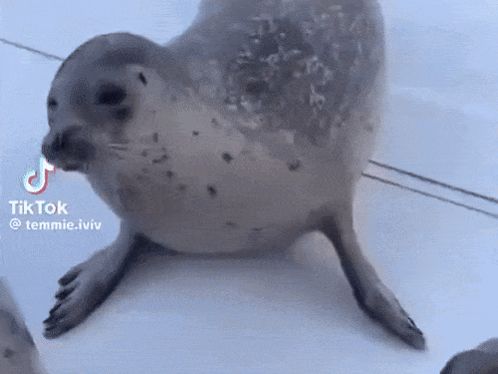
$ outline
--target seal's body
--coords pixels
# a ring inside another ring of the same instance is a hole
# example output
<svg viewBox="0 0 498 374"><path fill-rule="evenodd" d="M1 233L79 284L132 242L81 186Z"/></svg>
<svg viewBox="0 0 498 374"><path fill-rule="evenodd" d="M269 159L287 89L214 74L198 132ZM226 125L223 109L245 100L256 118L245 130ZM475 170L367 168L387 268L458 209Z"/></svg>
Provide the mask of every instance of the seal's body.
<svg viewBox="0 0 498 374"><path fill-rule="evenodd" d="M150 239L181 252L229 252L280 245L283 238L287 243L313 225L313 214L325 205L336 204L348 199L368 157L375 131L379 123L378 113L383 63L383 40L378 11L371 2L357 1L340 2L320 1L262 2L255 4L233 2L228 9L216 10L215 2L203 5L211 12L202 16L187 33L168 47L177 63L184 63L192 83L192 92L180 93L153 86L155 80L150 78L142 91L156 99L143 104L132 120L143 124L127 127L121 162L109 164L109 157L100 168L90 169L89 177L93 185L121 217L129 221ZM101 175L110 171L115 175L104 180ZM206 16L212 28L205 30Z"/></svg>
<svg viewBox="0 0 498 374"><path fill-rule="evenodd" d="M56 336L75 325L102 301L119 279L132 248L145 239L183 253L213 253L268 249L288 245L301 234L313 230L320 230L330 238L338 250L345 270L361 306L412 345L423 346L423 337L389 291L380 281L358 247L352 224L352 204L355 185L369 157L380 119L384 72L384 46L382 18L374 0L236 0L230 1L204 0L198 17L187 31L164 47L130 34L109 34L92 39L76 50L64 63L54 79L49 97L49 123L52 128L44 143L44 153L50 161L66 169L84 172L96 191L122 219L123 229L116 243L71 271L61 280L60 300L47 321L47 336Z"/></svg>

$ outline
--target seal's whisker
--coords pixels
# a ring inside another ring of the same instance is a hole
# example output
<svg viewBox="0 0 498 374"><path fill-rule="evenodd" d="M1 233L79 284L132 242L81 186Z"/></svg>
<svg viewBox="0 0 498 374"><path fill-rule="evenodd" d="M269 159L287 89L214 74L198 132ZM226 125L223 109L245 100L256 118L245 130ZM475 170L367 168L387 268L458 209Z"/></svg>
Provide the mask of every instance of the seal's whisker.
<svg viewBox="0 0 498 374"><path fill-rule="evenodd" d="M115 150L121 150L125 151L129 149L128 145L125 143L110 143L112 144L108 144L108 147Z"/></svg>
<svg viewBox="0 0 498 374"><path fill-rule="evenodd" d="M161 144L147 143L133 142L135 143L108 143L107 146L112 149L123 150L129 150L138 149L142 150L147 149L147 150L162 149L163 147Z"/></svg>

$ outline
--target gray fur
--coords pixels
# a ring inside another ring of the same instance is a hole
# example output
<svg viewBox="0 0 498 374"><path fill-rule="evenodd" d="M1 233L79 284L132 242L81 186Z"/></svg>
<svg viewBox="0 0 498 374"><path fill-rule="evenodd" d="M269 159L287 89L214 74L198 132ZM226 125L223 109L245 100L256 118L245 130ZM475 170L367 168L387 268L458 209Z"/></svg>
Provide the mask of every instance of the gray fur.
<svg viewBox="0 0 498 374"><path fill-rule="evenodd" d="M203 1L201 15L191 28L168 47L180 61L184 61L201 93L241 115L258 116L262 124L261 131L285 129L295 131L299 135L315 144L324 142L332 133L331 128L345 125L352 112L364 110L367 94L375 89L375 79L384 69L384 55L383 28L379 9L375 1L365 0L299 0L294 1L258 0L249 2L233 1L221 7L219 0ZM213 64L213 69L205 69L206 62Z"/></svg>
<svg viewBox="0 0 498 374"><path fill-rule="evenodd" d="M441 374L498 374L498 339L491 339L474 349L455 355L446 365L441 372Z"/></svg>
<svg viewBox="0 0 498 374"><path fill-rule="evenodd" d="M21 315L13 299L4 279L0 279L0 373L5 374L42 374L42 369L39 363L38 354L32 337L24 323Z"/></svg>

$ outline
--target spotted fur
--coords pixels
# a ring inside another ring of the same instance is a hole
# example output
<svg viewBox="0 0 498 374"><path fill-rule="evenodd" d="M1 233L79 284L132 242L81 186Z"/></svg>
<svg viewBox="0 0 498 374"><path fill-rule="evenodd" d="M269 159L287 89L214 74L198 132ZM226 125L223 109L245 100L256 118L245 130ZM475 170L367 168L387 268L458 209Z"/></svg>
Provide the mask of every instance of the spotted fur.
<svg viewBox="0 0 498 374"><path fill-rule="evenodd" d="M377 4L369 0L318 0L310 1L258 0L245 3L234 1L221 9L217 0L205 0L203 4L204 13L189 31L169 47L182 59L187 61L195 81L199 84L202 92L207 92L210 98L223 103L228 110L258 118L263 131L291 130L315 144L323 144L333 133L330 129L352 124L347 121L374 88L377 75L382 72L384 57L383 28ZM224 27L230 31L224 34L217 31ZM212 68L199 67L207 62L211 64ZM208 49L200 47L208 43L213 47Z"/></svg>

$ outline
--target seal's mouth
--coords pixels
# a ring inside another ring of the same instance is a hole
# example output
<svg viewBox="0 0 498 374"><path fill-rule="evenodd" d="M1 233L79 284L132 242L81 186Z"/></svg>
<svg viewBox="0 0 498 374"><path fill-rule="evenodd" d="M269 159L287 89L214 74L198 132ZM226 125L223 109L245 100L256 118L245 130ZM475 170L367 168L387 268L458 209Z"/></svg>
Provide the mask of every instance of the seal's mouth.
<svg viewBox="0 0 498 374"><path fill-rule="evenodd" d="M82 172L84 173L88 171L90 164L90 160L86 159L74 159L70 157L61 158L59 157L55 158L49 157L45 154L44 155L48 162L61 169L68 172Z"/></svg>
<svg viewBox="0 0 498 374"><path fill-rule="evenodd" d="M61 136L49 134L44 141L42 148L42 152L48 162L49 162L65 171L75 171L84 172L88 171L89 165L95 157L95 146L83 137L73 136L74 137Z"/></svg>
<svg viewBox="0 0 498 374"><path fill-rule="evenodd" d="M87 172L89 168L89 164L85 162L73 162L67 163L63 162L63 163L59 165L54 164L59 167L63 170L69 172L73 171L74 172Z"/></svg>

